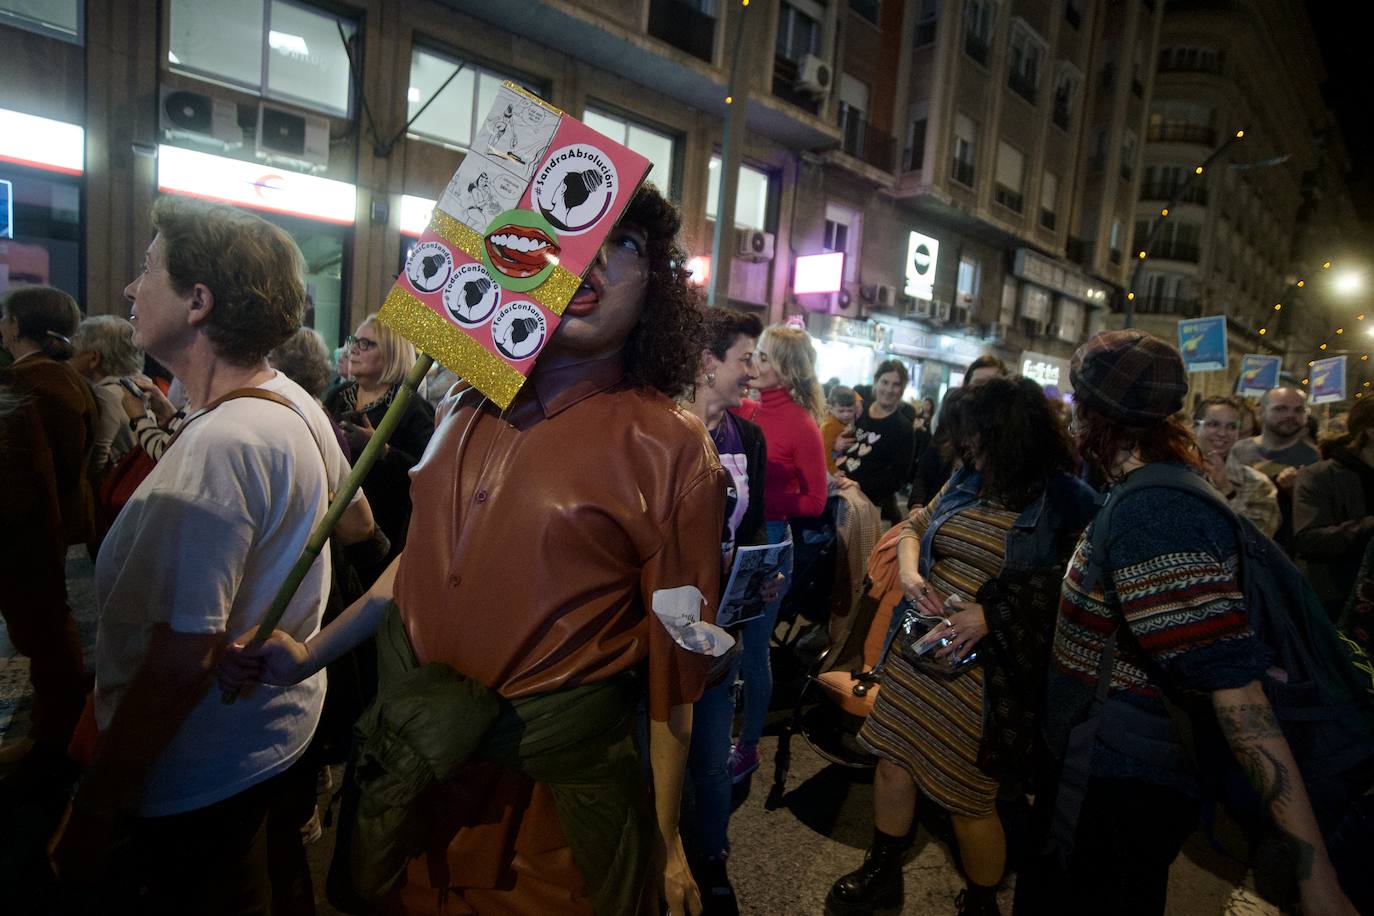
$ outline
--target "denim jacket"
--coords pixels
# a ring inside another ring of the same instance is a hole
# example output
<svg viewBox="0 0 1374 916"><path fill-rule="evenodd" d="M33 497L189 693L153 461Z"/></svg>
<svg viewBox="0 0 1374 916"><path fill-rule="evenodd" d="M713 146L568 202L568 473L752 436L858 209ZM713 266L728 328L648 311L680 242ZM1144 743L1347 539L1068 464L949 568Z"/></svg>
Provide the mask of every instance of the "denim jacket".
<svg viewBox="0 0 1374 916"><path fill-rule="evenodd" d="M1056 541L1061 531L1083 529L1095 513L1097 496L1083 481L1065 474L1060 474L1051 478L1042 494L1019 514L1007 536L1003 573L1025 573L1055 563L1059 551ZM938 499L937 508L921 541L919 571L923 577L928 577L933 560L933 542L937 531L950 517L978 502L982 476L974 470L959 467Z"/></svg>

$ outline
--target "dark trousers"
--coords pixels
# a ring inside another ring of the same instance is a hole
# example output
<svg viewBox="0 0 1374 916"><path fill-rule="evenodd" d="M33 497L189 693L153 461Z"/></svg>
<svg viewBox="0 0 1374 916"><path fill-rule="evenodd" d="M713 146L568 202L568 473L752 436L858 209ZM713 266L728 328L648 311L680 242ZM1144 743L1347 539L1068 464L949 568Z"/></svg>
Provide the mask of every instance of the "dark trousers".
<svg viewBox="0 0 1374 916"><path fill-rule="evenodd" d="M220 916L311 916L315 913L313 887L299 828L314 810L315 770L299 763L280 774L210 806L176 815L136 819L126 843L119 846L111 862L112 880L103 888L100 912L138 913L147 916L182 916L189 913Z"/></svg>
<svg viewBox="0 0 1374 916"><path fill-rule="evenodd" d="M1094 778L1089 782L1076 827L1073 851L1064 869L1051 854L1022 869L1017 881L1014 916L1098 916L1106 912L1118 916L1161 916L1165 911L1170 867L1199 820L1199 803L1178 791L1137 781ZM1035 822L1045 831L1046 807L1053 808L1053 792L1037 798Z"/></svg>
<svg viewBox="0 0 1374 916"><path fill-rule="evenodd" d="M18 652L30 659L30 678L33 688L33 702L29 734L36 742L64 751L84 707L85 688L81 647L67 598L65 575L65 549L40 550L22 560L6 556L0 577L6 584L0 592L0 616L4 619L10 640Z"/></svg>

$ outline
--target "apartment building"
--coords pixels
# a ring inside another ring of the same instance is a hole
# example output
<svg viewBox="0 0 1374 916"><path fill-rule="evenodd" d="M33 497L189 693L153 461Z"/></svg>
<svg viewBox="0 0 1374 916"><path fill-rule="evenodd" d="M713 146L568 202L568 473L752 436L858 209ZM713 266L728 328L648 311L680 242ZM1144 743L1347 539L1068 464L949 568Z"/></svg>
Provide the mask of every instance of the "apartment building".
<svg viewBox="0 0 1374 916"><path fill-rule="evenodd" d="M1145 141L1144 179L1136 212L1132 253L1146 252L1131 282L1136 325L1167 336L1180 318L1226 314L1231 369L1195 375L1194 392L1199 395L1231 393L1243 352L1284 354L1286 372L1300 382L1308 359L1333 325L1325 262L1339 261L1355 233L1355 217L1343 182L1349 159L1319 92L1324 76L1312 28L1301 6L1276 0L1174 0L1165 6Z"/></svg>

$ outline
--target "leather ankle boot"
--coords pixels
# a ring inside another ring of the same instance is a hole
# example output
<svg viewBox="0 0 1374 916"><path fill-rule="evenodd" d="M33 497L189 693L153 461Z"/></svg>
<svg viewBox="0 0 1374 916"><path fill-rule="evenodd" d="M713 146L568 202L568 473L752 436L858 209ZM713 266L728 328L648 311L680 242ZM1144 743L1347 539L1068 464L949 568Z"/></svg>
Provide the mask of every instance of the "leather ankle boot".
<svg viewBox="0 0 1374 916"><path fill-rule="evenodd" d="M906 837L891 836L875 829L873 843L866 855L863 865L857 870L843 876L832 886L826 901L826 911L829 916L869 916L875 909L900 907L903 897L902 857L906 847Z"/></svg>

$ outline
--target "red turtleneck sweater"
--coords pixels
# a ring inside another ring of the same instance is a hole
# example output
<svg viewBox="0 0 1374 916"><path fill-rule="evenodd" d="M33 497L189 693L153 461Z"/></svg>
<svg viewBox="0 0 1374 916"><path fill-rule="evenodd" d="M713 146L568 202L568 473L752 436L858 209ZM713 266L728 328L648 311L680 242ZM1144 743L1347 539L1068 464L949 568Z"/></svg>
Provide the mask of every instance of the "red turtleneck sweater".
<svg viewBox="0 0 1374 916"><path fill-rule="evenodd" d="M766 439L767 459L764 498L764 513L767 522L797 517L816 517L824 511L828 495L828 484L823 443L819 428L810 414L780 386L761 391L761 401L745 400L735 413L759 425Z"/></svg>

